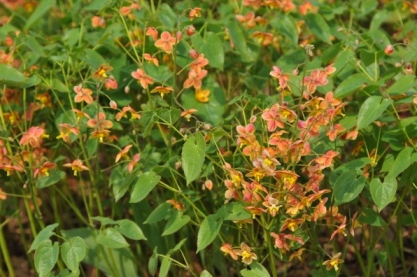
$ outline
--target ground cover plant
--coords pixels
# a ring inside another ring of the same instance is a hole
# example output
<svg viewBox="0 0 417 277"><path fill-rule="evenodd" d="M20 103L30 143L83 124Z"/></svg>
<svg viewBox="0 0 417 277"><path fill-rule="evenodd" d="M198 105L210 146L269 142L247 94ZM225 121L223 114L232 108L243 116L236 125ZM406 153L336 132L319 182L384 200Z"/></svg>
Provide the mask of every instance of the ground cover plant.
<svg viewBox="0 0 417 277"><path fill-rule="evenodd" d="M0 0L0 276L381 276L416 276L416 177L417 156L416 77L417 44L415 30L417 1L381 0L321 1L273 0L212 1L16 0Z"/></svg>

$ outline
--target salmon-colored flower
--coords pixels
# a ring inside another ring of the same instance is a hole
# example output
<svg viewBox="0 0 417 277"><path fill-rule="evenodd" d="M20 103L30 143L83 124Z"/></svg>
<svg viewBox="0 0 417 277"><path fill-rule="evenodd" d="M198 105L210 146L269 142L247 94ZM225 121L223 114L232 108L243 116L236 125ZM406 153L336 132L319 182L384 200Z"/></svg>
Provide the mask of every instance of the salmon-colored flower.
<svg viewBox="0 0 417 277"><path fill-rule="evenodd" d="M91 119L90 118L88 114L77 109L72 109L72 110L74 113L76 117L78 123L83 117L89 118L87 119Z"/></svg>
<svg viewBox="0 0 417 277"><path fill-rule="evenodd" d="M344 262L341 258L340 260L341 253L339 252L331 257L331 259L324 262L323 265L326 265L326 270L331 270L333 268L337 271L339 269L338 265Z"/></svg>
<svg viewBox="0 0 417 277"><path fill-rule="evenodd" d="M196 89L200 89L202 85L202 80L207 74L208 73L207 70L202 69L198 67L195 68L190 70L188 74L188 78L184 81L183 87L185 88L189 88L193 86Z"/></svg>
<svg viewBox="0 0 417 277"><path fill-rule="evenodd" d="M158 59L152 56L148 53L144 53L146 54L143 54L143 58L149 62L155 64L153 65L159 66L159 62Z"/></svg>
<svg viewBox="0 0 417 277"><path fill-rule="evenodd" d="M254 261L252 260L257 260L257 256L256 254L252 252L251 248L246 244L242 242L240 246L240 249L236 250L235 251L236 254L242 257L242 262L248 265L249 265Z"/></svg>
<svg viewBox="0 0 417 277"><path fill-rule="evenodd" d="M131 115L131 119L129 120L140 119L141 117L141 115L132 108L129 106L125 107L123 107L122 111L118 112L115 117L116 120L119 121L120 121L122 117L127 118L127 114L129 111Z"/></svg>
<svg viewBox="0 0 417 277"><path fill-rule="evenodd" d="M113 76L109 76L109 78L106 78L104 81L104 85L106 90L115 89L119 88L118 87L118 83L117 82Z"/></svg>
<svg viewBox="0 0 417 277"><path fill-rule="evenodd" d="M152 40L157 40L158 38L158 32L156 28L152 27L148 27L146 30L145 35L148 36L152 37L154 39Z"/></svg>
<svg viewBox="0 0 417 277"><path fill-rule="evenodd" d="M132 160L128 163L127 168L128 172L130 173L132 172L134 167L136 166L139 161L141 157L140 153L138 153L134 155Z"/></svg>
<svg viewBox="0 0 417 277"><path fill-rule="evenodd" d="M77 103L84 102L88 104L90 104L94 101L91 95L93 94L92 90L88 88L82 88L82 87L81 83L80 85L74 87L73 89L76 94L75 98L74 96L74 101Z"/></svg>
<svg viewBox="0 0 417 277"><path fill-rule="evenodd" d="M97 16L93 16L91 20L92 24L92 27L95 28L99 27L101 28L105 28L106 24L105 19L101 17Z"/></svg>
<svg viewBox="0 0 417 277"><path fill-rule="evenodd" d="M115 162L116 163L123 157L127 157L127 155L130 149L133 145L130 144L125 147L116 155Z"/></svg>
<svg viewBox="0 0 417 277"><path fill-rule="evenodd" d="M169 93L175 90L172 87L168 86L158 86L151 90L151 93L160 93L162 99L164 96L164 95Z"/></svg>
<svg viewBox="0 0 417 277"><path fill-rule="evenodd" d="M34 175L35 179L38 176L49 176L49 170L55 168L57 164L47 161L40 167L36 169L35 168Z"/></svg>
<svg viewBox="0 0 417 277"><path fill-rule="evenodd" d="M209 102L209 99L211 92L209 89L204 89L206 90L200 89L196 89L195 92L195 96L196 100L200 102L205 103Z"/></svg>
<svg viewBox="0 0 417 277"><path fill-rule="evenodd" d="M384 53L387 55L391 55L394 51L394 47L390 44L391 45L387 45L384 50Z"/></svg>
<svg viewBox="0 0 417 277"><path fill-rule="evenodd" d="M68 143L71 143L71 139L70 136L71 134L78 135L79 135L80 131L77 127L73 127L70 125L66 123L61 123L63 124L59 124L60 132L60 134L55 138L60 139Z"/></svg>
<svg viewBox="0 0 417 277"><path fill-rule="evenodd" d="M199 54L197 58L191 63L190 68L194 69L199 68L201 69L202 68L207 65L208 65L209 61L204 56L204 54Z"/></svg>
<svg viewBox="0 0 417 277"><path fill-rule="evenodd" d="M131 73L131 76L139 81L141 85L143 88L147 89L149 84L154 84L154 79L153 81L152 77L148 76L144 70L142 69L137 69L137 70Z"/></svg>
<svg viewBox="0 0 417 277"><path fill-rule="evenodd" d="M273 70L270 72L270 76L274 77L274 78L278 79L280 87L280 89L284 89L287 87L287 83L289 79L289 75L282 72L282 70L277 66L273 66Z"/></svg>
<svg viewBox="0 0 417 277"><path fill-rule="evenodd" d="M107 73L113 69L111 66L104 64L103 64L99 66L98 70L95 71L93 75L93 78L98 79L96 80L102 81L106 78L108 77Z"/></svg>
<svg viewBox="0 0 417 277"><path fill-rule="evenodd" d="M110 132L110 131L105 129L109 129L113 127L113 123L109 120L106 120L106 118L105 113L101 112L99 112L97 116L93 119L90 119L86 122L88 127L96 129L91 133L91 137L95 138L99 138L100 142L102 142L104 137L105 137L109 136Z"/></svg>
<svg viewBox="0 0 417 277"><path fill-rule="evenodd" d="M22 167L17 165L13 165L10 163L8 164L0 164L0 169L3 169L5 172L6 170L7 176L9 176L15 171L23 172L24 171Z"/></svg>
<svg viewBox="0 0 417 277"><path fill-rule="evenodd" d="M171 204L172 205L174 206L172 207L179 211L183 211L184 209L184 207L182 203L174 199L169 199L171 200L167 200L166 202Z"/></svg>
<svg viewBox="0 0 417 277"><path fill-rule="evenodd" d="M47 138L49 137L46 133L45 135L45 131L42 127L36 126L32 126L34 127L29 128L29 130L23 134L22 138L21 138L19 143L22 145L25 145L30 144L31 148L36 148L40 146L41 143L43 138Z"/></svg>
<svg viewBox="0 0 417 277"><path fill-rule="evenodd" d="M221 251L225 253L225 255L230 255L231 258L235 260L238 260L238 255L233 247L228 243L224 243L220 248Z"/></svg>
<svg viewBox="0 0 417 277"><path fill-rule="evenodd" d="M170 54L172 53L173 47L176 43L177 40L176 37L171 36L171 35L169 32L165 31L161 33L160 39L156 40L154 44L156 47L162 49L165 53Z"/></svg>
<svg viewBox="0 0 417 277"><path fill-rule="evenodd" d="M67 167L71 167L74 173L74 176L77 176L78 172L85 171L85 170L89 170L89 168L85 166L81 160L77 159L71 163L67 163L62 166Z"/></svg>

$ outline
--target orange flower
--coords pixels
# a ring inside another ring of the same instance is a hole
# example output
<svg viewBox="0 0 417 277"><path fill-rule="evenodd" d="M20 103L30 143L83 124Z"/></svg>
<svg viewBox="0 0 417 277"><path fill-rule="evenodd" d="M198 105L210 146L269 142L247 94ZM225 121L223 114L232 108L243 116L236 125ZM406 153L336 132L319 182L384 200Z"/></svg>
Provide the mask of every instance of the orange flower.
<svg viewBox="0 0 417 277"><path fill-rule="evenodd" d="M237 260L238 258L238 256L236 252L233 248L229 243L224 243L220 248L221 251L225 253L225 255L230 255L232 259Z"/></svg>
<svg viewBox="0 0 417 277"><path fill-rule="evenodd" d="M199 54L197 58L191 63L190 68L194 69L199 68L201 69L202 68L207 65L208 65L209 61L204 56L204 54Z"/></svg>
<svg viewBox="0 0 417 277"><path fill-rule="evenodd" d="M125 107L123 107L122 111L118 112L115 117L117 121L120 121L122 117L127 117L127 112L130 112L131 114L131 119L129 120L140 119L141 115L134 110L134 109L129 106Z"/></svg>
<svg viewBox="0 0 417 277"><path fill-rule="evenodd" d="M37 94L35 98L37 100L40 102L41 102L41 108L48 107L52 107L51 97L49 93L48 92L44 92L46 93Z"/></svg>
<svg viewBox="0 0 417 277"><path fill-rule="evenodd" d="M173 47L176 43L176 38L172 36L171 35L169 32L165 31L161 33L161 38L156 41L155 41L154 45L158 48L162 49L165 53L170 54L172 53Z"/></svg>
<svg viewBox="0 0 417 277"><path fill-rule="evenodd" d="M0 164L0 169L4 169L2 170L6 171L8 177L9 176L15 171L23 172L23 168L19 166L10 164L3 164L5 165Z"/></svg>
<svg viewBox="0 0 417 277"><path fill-rule="evenodd" d="M184 209L184 208L183 204L178 201L174 199L169 199L171 200L167 200L166 202L171 204L174 206L172 207L179 211L183 211Z"/></svg>
<svg viewBox="0 0 417 277"><path fill-rule="evenodd" d="M71 168L74 172L74 176L77 176L78 172L84 171L85 170L89 170L89 168L85 166L81 160L77 159L72 162L73 163L69 163L62 165L65 167L71 167Z"/></svg>
<svg viewBox="0 0 417 277"><path fill-rule="evenodd" d="M108 77L107 73L113 69L111 66L104 64L102 64L97 71L94 72L93 77L94 78L99 80L100 81L101 81Z"/></svg>
<svg viewBox="0 0 417 277"><path fill-rule="evenodd" d="M103 138L109 136L110 132L109 130L105 130L113 127L113 123L109 120L106 120L106 118L105 113L101 112L99 112L95 119L90 119L87 121L87 125L91 128L95 128L95 130L91 133L91 137L94 138L99 138L100 142L103 142Z"/></svg>
<svg viewBox="0 0 417 277"><path fill-rule="evenodd" d="M82 88L82 87L81 83L80 85L74 87L73 89L76 94L74 101L77 103L83 102L83 101L87 103L87 104L91 104L93 101L93 99L91 95L93 94L92 90L87 88Z"/></svg>
<svg viewBox="0 0 417 277"><path fill-rule="evenodd" d="M190 22L191 21L193 21L195 17L201 17L201 10L203 9L199 8L193 8L189 13Z"/></svg>
<svg viewBox="0 0 417 277"><path fill-rule="evenodd" d="M157 40L158 36L158 30L157 32L156 28L152 27L148 27L146 30L146 31L145 35L148 36L152 37L154 39L152 40Z"/></svg>
<svg viewBox="0 0 417 277"><path fill-rule="evenodd" d="M128 163L127 168L127 169L129 173L132 172L133 169L139 161L141 157L139 153L138 153L134 155L132 161Z"/></svg>
<svg viewBox="0 0 417 277"><path fill-rule="evenodd" d="M169 93L175 90L171 87L169 86L163 87L165 86L158 86L151 90L151 93L160 93L162 99L164 96L164 95Z"/></svg>
<svg viewBox="0 0 417 277"><path fill-rule="evenodd" d="M128 145L116 155L115 162L116 163L123 157L127 157L127 155L130 149L133 145L129 144L131 145Z"/></svg>
<svg viewBox="0 0 417 277"><path fill-rule="evenodd" d="M202 69L198 67L194 68L196 69L191 69L188 74L188 78L185 81L183 85L184 88L188 88L192 86L196 89L200 89L202 84L202 80L207 74L208 73L207 70Z"/></svg>
<svg viewBox="0 0 417 277"><path fill-rule="evenodd" d="M184 110L181 114L181 116L185 118L188 121L190 121L190 119L193 113L197 112L197 110L195 109L187 109L189 110Z"/></svg>
<svg viewBox="0 0 417 277"><path fill-rule="evenodd" d="M200 102L205 103L209 102L209 97L211 93L210 90L206 89L207 90L197 89L195 91L195 96L196 100Z"/></svg>
<svg viewBox="0 0 417 277"><path fill-rule="evenodd" d="M111 77L105 79L104 84L106 90L115 89L119 88L118 87L118 84L114 77L113 76L109 76Z"/></svg>
<svg viewBox="0 0 417 277"><path fill-rule="evenodd" d="M145 71L141 69L137 69L137 70L131 73L131 76L136 79L139 80L140 83L143 88L147 89L149 84L154 84L154 80L149 76L147 75Z"/></svg>
<svg viewBox="0 0 417 277"><path fill-rule="evenodd" d="M77 122L78 122L84 117L90 118L88 114L77 109L72 109L72 110L76 116Z"/></svg>
<svg viewBox="0 0 417 277"><path fill-rule="evenodd" d="M384 53L387 55L391 55L394 51L394 47L390 44L389 46L388 44L384 50Z"/></svg>
<svg viewBox="0 0 417 277"><path fill-rule="evenodd" d="M340 260L339 258L341 255L340 251L339 253L335 254L331 259L324 262L323 265L326 265L326 270L331 270L333 267L337 272L338 268L339 270L338 265L344 262L341 258Z"/></svg>
<svg viewBox="0 0 417 277"><path fill-rule="evenodd" d="M105 20L104 19L104 18L97 16L93 16L91 20L92 24L92 27L95 28L99 27L104 28L105 28L106 24Z"/></svg>

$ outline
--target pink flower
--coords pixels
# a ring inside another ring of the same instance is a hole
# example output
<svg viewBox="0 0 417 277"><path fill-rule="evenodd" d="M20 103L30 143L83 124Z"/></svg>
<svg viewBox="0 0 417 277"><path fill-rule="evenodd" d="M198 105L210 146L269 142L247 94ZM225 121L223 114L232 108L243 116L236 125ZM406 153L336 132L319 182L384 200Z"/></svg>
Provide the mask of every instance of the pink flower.
<svg viewBox="0 0 417 277"><path fill-rule="evenodd" d="M42 128L37 126L33 126L25 133L23 135L19 142L21 145L25 145L30 144L31 148L36 148L40 146L43 138L45 138L49 137L49 136L45 134L45 130Z"/></svg>
<svg viewBox="0 0 417 277"><path fill-rule="evenodd" d="M74 101L77 103L83 102L83 101L87 103L87 104L91 104L93 102L92 93L93 93L91 89L86 88L82 88L82 87L81 83L80 85L74 87L73 89L76 94Z"/></svg>
<svg viewBox="0 0 417 277"><path fill-rule="evenodd" d="M289 76L288 74L284 74L279 67L275 66L273 66L273 70L270 72L270 76L274 77L274 78L278 79L279 83L281 89L285 89L287 86L287 81L289 80Z"/></svg>

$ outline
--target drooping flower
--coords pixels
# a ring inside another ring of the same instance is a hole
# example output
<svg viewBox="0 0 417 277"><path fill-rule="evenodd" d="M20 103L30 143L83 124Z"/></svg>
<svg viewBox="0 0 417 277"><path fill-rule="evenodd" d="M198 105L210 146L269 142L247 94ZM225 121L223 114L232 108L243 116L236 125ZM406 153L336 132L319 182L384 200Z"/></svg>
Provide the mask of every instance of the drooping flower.
<svg viewBox="0 0 417 277"><path fill-rule="evenodd" d="M344 262L340 257L342 254L339 252L331 257L331 259L324 262L323 265L326 265L326 270L331 270L333 268L337 271L339 268L339 264L343 263Z"/></svg>
<svg viewBox="0 0 417 277"><path fill-rule="evenodd" d="M201 11L202 9L197 7L192 9L191 10L189 13L190 22L191 21L193 21L195 17L201 17Z"/></svg>
<svg viewBox="0 0 417 277"><path fill-rule="evenodd" d="M181 112L181 116L185 118L188 121L190 121L191 117L193 113L197 112L197 110L195 109L189 109L187 110L183 110L185 111Z"/></svg>
<svg viewBox="0 0 417 277"><path fill-rule="evenodd" d="M58 139L62 139L64 141L68 143L72 143L71 142L70 134L79 135L80 131L77 127L73 127L70 125L66 123L61 123L60 125L59 123L60 133L56 138Z"/></svg>
<svg viewBox="0 0 417 277"><path fill-rule="evenodd" d="M242 257L242 262L248 265L249 265L254 261L252 260L257 260L257 256L256 254L252 252L252 250L248 245L243 242L242 242L240 246L240 249L236 250L235 251L236 254Z"/></svg>
<svg viewBox="0 0 417 277"><path fill-rule="evenodd" d="M85 166L81 160L77 159L71 163L67 163L62 166L67 167L71 167L74 173L74 176L77 176L79 172L87 170L89 170L89 168Z"/></svg>
<svg viewBox="0 0 417 277"><path fill-rule="evenodd" d="M46 161L42 166L36 169L35 168L34 175L35 179L38 175L40 177L43 176L49 176L49 170L55 168L57 164Z"/></svg>
<svg viewBox="0 0 417 277"><path fill-rule="evenodd" d="M175 90L172 87L168 86L158 86L151 90L151 93L160 93L161 97L162 99L166 93L167 94Z"/></svg>
<svg viewBox="0 0 417 277"><path fill-rule="evenodd" d="M207 70L197 67L195 68L190 70L188 74L188 78L184 81L183 87L185 88L189 88L193 86L196 89L200 89L202 85L202 80L207 74L208 73Z"/></svg>
<svg viewBox="0 0 417 277"><path fill-rule="evenodd" d="M282 72L282 70L277 66L273 66L273 70L270 72L270 76L274 77L274 78L278 79L280 87L282 90L286 88L287 86L287 82L289 79L289 75Z"/></svg>

